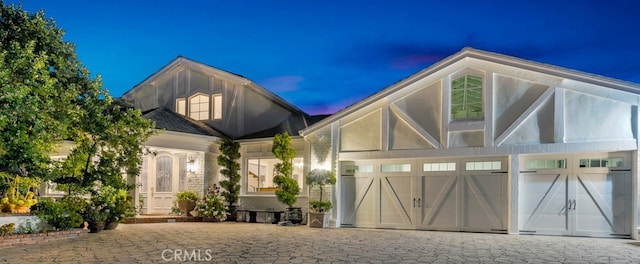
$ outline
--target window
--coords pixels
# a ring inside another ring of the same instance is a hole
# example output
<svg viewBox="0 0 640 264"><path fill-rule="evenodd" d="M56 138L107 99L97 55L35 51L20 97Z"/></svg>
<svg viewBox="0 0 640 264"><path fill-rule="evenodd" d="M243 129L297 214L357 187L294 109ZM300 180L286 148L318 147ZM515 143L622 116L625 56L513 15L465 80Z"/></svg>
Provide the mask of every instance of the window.
<svg viewBox="0 0 640 264"><path fill-rule="evenodd" d="M607 168L619 168L623 167L624 163L624 159L622 158L606 158L604 159L580 159L580 162L579 167L582 168L590 168L588 167L594 168L598 167Z"/></svg>
<svg viewBox="0 0 640 264"><path fill-rule="evenodd" d="M220 94L215 94L213 95L212 96L213 109L212 113L213 117L211 117L215 120L219 120L222 119L222 95Z"/></svg>
<svg viewBox="0 0 640 264"><path fill-rule="evenodd" d="M357 172L360 173L372 173L373 171L373 165L344 165L343 169L345 174L353 174Z"/></svg>
<svg viewBox="0 0 640 264"><path fill-rule="evenodd" d="M499 161L485 161L483 162L466 162L466 170L469 171L494 170L500 170L501 168L501 162Z"/></svg>
<svg viewBox="0 0 640 264"><path fill-rule="evenodd" d="M275 165L281 162L279 159L249 159L248 162L247 187L246 189L248 193L273 193L276 189L273 182L274 172ZM297 181L300 188L302 191L303 185L303 158L293 158L293 178Z"/></svg>
<svg viewBox="0 0 640 264"><path fill-rule="evenodd" d="M183 98L180 98L176 99L176 113L183 115L183 116L186 115L186 100Z"/></svg>
<svg viewBox="0 0 640 264"><path fill-rule="evenodd" d="M528 169L565 169L566 167L566 159L562 159L558 160L528 160L526 163L525 168Z"/></svg>
<svg viewBox="0 0 640 264"><path fill-rule="evenodd" d="M173 158L166 156L162 156L157 159L156 168L156 188L155 188L157 192L171 192L172 190L173 167L172 166Z"/></svg>
<svg viewBox="0 0 640 264"><path fill-rule="evenodd" d="M445 162L441 163L423 163L423 170L424 172L441 171L455 171L456 169L456 164L455 162L451 162L443 163Z"/></svg>
<svg viewBox="0 0 640 264"><path fill-rule="evenodd" d="M480 119L483 117L483 98L482 94L483 82L482 77L471 75L464 75L452 81L451 86L451 120Z"/></svg>
<svg viewBox="0 0 640 264"><path fill-rule="evenodd" d="M382 165L381 166L381 172L411 172L411 164L384 164Z"/></svg>
<svg viewBox="0 0 640 264"><path fill-rule="evenodd" d="M196 120L205 120L209 119L209 97L201 94L199 94L189 99L189 117L190 117Z"/></svg>

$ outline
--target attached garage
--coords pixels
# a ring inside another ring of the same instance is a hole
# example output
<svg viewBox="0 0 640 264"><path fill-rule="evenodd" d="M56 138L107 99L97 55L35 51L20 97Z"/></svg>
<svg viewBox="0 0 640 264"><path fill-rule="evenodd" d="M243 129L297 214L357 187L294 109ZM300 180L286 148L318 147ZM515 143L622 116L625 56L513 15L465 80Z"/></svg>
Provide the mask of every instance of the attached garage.
<svg viewBox="0 0 640 264"><path fill-rule="evenodd" d="M630 222L633 218L632 213L632 185L631 156L629 152L620 153L580 154L557 156L533 155L521 157L520 186L520 234L538 234L611 237L631 237Z"/></svg>
<svg viewBox="0 0 640 264"><path fill-rule="evenodd" d="M435 230L485 232L507 232L508 174L506 158L502 157L477 159L361 161L342 161L341 186L343 226Z"/></svg>
<svg viewBox="0 0 640 264"><path fill-rule="evenodd" d="M493 53L467 48L305 129L301 133L311 145L311 168L330 168L336 171L338 178L333 198L334 206L332 217L336 227L388 228L501 233L638 238L638 158L640 122L640 86L615 80Z"/></svg>

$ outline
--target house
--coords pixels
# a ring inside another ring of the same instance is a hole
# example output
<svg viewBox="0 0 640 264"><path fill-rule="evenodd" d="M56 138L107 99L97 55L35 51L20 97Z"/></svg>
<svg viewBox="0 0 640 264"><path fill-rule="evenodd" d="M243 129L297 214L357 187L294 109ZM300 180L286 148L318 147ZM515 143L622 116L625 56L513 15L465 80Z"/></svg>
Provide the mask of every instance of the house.
<svg viewBox="0 0 640 264"><path fill-rule="evenodd" d="M335 206L332 212L336 227L357 227L532 234L638 238L638 107L640 103L640 85L470 48L465 49L348 107L302 130L301 134L310 144L310 168L327 167L335 169L338 175L333 199Z"/></svg>
<svg viewBox="0 0 640 264"><path fill-rule="evenodd" d="M137 191L144 201L144 214L168 213L176 191L193 188L201 193L211 184L221 180L215 163L220 139L230 137L241 143L241 184L240 207L253 209L284 208L275 199L271 177L272 167L276 161L271 153L271 141L275 134L286 131L293 135L298 157L294 160L295 176L303 190L297 205L305 208L310 196L303 181L305 172L318 167L337 171L337 182L330 194L333 204L331 226L336 227L356 227L503 233L638 238L638 107L640 103L640 85L466 47L459 52L344 109L319 121L244 77L181 57L177 58L125 94L123 98L139 108L164 131L149 140Z"/></svg>
<svg viewBox="0 0 640 264"><path fill-rule="evenodd" d="M271 153L272 140L276 134L286 132L292 135L292 145L298 154L294 161L294 175L303 190L303 194L298 201L299 206L306 206L307 202L304 190L303 179L308 150L303 138L298 135L298 131L306 127L309 122L315 119L279 97L242 76L228 72L182 57L177 58L125 93L121 98L143 111L143 117L153 120L162 133L151 137L145 144L146 153L143 157L142 173L137 180L136 196L142 199L142 214L166 214L170 212L177 192L185 190L195 191L201 195L213 184L221 180L216 159L219 153L219 145L223 138L232 138L241 144L241 184L240 207L253 209L284 208L275 198L273 182L273 167L278 161Z"/></svg>

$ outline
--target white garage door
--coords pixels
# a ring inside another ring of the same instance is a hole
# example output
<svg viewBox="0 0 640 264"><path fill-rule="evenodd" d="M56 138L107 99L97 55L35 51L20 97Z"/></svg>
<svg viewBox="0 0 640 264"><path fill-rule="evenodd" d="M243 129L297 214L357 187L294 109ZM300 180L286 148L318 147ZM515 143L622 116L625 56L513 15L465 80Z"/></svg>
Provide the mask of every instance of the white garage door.
<svg viewBox="0 0 640 264"><path fill-rule="evenodd" d="M443 160L379 161L342 162L341 192L343 213L342 224L346 226L458 231L491 232L506 232L507 216L507 168L506 159L500 158Z"/></svg>
<svg viewBox="0 0 640 264"><path fill-rule="evenodd" d="M570 156L527 156L520 159L521 168L520 175L520 189L519 220L521 233L584 236L611 237L630 237L631 206L631 162L629 153L606 153L602 154L577 154Z"/></svg>

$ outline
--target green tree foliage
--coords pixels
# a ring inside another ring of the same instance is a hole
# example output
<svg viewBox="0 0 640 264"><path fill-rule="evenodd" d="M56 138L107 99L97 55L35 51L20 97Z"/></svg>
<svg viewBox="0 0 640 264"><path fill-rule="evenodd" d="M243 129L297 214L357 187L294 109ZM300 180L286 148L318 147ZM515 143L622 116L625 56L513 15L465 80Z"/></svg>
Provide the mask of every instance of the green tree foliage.
<svg viewBox="0 0 640 264"><path fill-rule="evenodd" d="M49 155L54 149L56 143L64 139L68 134L70 127L70 119L77 118L80 108L74 103L81 90L88 86L93 86L97 81L89 79L89 73L76 58L73 44L62 41L63 31L55 26L54 20L46 19L42 11L34 14L29 14L18 7L0 2L0 170L23 176L45 176L50 160Z"/></svg>
<svg viewBox="0 0 640 264"><path fill-rule="evenodd" d="M220 181L220 185L224 190L221 194L226 200L230 206L237 202L240 191L240 175L239 173L240 165L237 161L241 156L240 151L239 153L240 144L230 139L224 139L219 148L222 154L217 157L217 164L223 167L220 173L227 179Z"/></svg>
<svg viewBox="0 0 640 264"><path fill-rule="evenodd" d="M282 161L275 165L275 175L273 181L275 185L280 190L276 190L276 196L279 201L291 207L294 205L297 200L297 196L300 192L299 186L296 180L292 178L293 166L292 160L296 155L296 151L291 146L291 138L287 132L276 135L273 140L272 152L276 158Z"/></svg>
<svg viewBox="0 0 640 264"><path fill-rule="evenodd" d="M126 183L121 176L123 172L129 175L138 175L142 143L152 134L153 123L142 118L140 111L116 103L102 86L100 75L92 79L89 72L78 59L72 43L63 41L64 31L56 26L54 20L45 18L43 11L32 14L22 10L20 6L10 5L0 2L0 170L16 175L53 179L59 182L88 187L97 181L121 189ZM55 150L56 144L64 140L72 140L78 145L63 163L53 163L49 156Z"/></svg>

